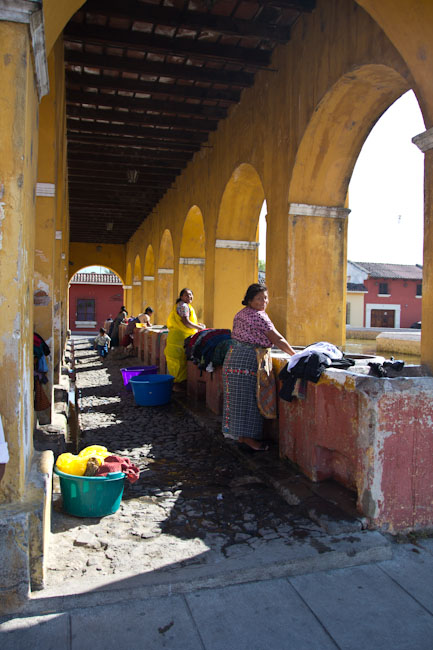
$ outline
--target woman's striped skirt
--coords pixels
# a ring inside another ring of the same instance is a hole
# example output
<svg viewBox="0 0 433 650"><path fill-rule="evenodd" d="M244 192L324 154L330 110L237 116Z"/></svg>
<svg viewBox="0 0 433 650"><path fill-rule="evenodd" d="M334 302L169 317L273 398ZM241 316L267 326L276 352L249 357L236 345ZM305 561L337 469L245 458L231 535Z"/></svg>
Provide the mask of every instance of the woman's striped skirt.
<svg viewBox="0 0 433 650"><path fill-rule="evenodd" d="M223 378L223 435L233 438L246 437L262 440L263 435L263 418L258 408L256 396L257 380L257 366L256 349L251 345L232 340L232 344L225 358L222 374Z"/></svg>

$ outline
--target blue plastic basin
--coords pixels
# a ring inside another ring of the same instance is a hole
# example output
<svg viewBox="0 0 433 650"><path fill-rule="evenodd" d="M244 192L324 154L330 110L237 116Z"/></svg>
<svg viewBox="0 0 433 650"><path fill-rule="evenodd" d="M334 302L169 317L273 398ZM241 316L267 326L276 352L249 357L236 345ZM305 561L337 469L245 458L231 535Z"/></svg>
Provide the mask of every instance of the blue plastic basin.
<svg viewBox="0 0 433 650"><path fill-rule="evenodd" d="M148 375L146 376L136 376L130 380L135 401L138 405L145 406L154 406L166 404L170 401L171 397L172 389L174 378L172 375Z"/></svg>
<svg viewBox="0 0 433 650"><path fill-rule="evenodd" d="M119 508L124 489L124 482L125 474L121 472L112 473L102 477L96 477L78 476L64 473L55 466L53 472L59 476L64 510L70 514L79 517L100 517L115 513Z"/></svg>

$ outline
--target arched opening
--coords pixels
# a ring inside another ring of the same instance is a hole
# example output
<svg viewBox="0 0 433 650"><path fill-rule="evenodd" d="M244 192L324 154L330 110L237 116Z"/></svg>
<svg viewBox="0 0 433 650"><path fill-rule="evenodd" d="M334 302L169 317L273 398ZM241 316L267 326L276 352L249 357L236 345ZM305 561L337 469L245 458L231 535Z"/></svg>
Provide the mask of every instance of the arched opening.
<svg viewBox="0 0 433 650"><path fill-rule="evenodd" d="M267 204L264 200L259 216L257 238L259 244L257 257L258 271L258 278L259 282L266 283L266 254L267 232Z"/></svg>
<svg viewBox="0 0 433 650"><path fill-rule="evenodd" d="M123 303L124 299L123 282L119 275L107 267L95 266L89 266L81 269L73 275L69 283L69 328L72 333L78 334L97 333L100 327L104 327L109 319L114 319Z"/></svg>
<svg viewBox="0 0 433 650"><path fill-rule="evenodd" d="M258 239L258 224L260 212L265 198L262 182L256 170L249 164L243 163L235 170L227 184L220 205L217 228L215 258L214 327L231 327L235 313L239 311L246 288L258 279L257 259Z"/></svg>
<svg viewBox="0 0 433 650"><path fill-rule="evenodd" d="M132 286L132 315L137 316L143 311L142 296L141 264L139 255L137 255L135 259L134 266L134 270Z"/></svg>
<svg viewBox="0 0 433 650"><path fill-rule="evenodd" d="M425 130L424 122L415 94L410 90L397 100L380 118L366 140L355 165L349 188L349 206L351 210L348 227L348 288L346 310L346 320L351 329L366 327L408 327L421 320L422 286L423 240L423 190L424 158L422 152L412 144L412 137ZM350 342L356 351L374 349L374 342ZM391 279L396 270L390 264L398 264L401 278ZM381 268L384 275L382 279L377 276ZM356 290L363 287L366 294Z"/></svg>
<svg viewBox="0 0 433 650"><path fill-rule="evenodd" d="M145 309L148 305L155 309L155 262L153 249L151 245L148 245L146 252L144 264L143 285L143 305Z"/></svg>
<svg viewBox="0 0 433 650"><path fill-rule="evenodd" d="M407 83L396 71L383 65L367 65L343 76L326 94L315 111L305 132L297 154L289 189L288 278L287 322L289 339L294 344L307 344L323 338L341 346L345 340L346 262L347 258L347 214L346 205L348 186L357 157L368 134L384 110L408 88Z"/></svg>
<svg viewBox="0 0 433 650"><path fill-rule="evenodd" d="M200 322L204 320L204 290L205 268L205 235L203 217L201 212L198 206L192 206L188 213L183 227L181 244L180 249L179 270L178 291L185 287L191 288L194 294L194 307Z"/></svg>
<svg viewBox="0 0 433 650"><path fill-rule="evenodd" d="M174 282L173 278L174 272L174 256L172 239L170 231L167 228L162 235L159 254L158 269L158 274L156 292L156 317L155 322L162 324L166 323L169 314L173 306L174 292Z"/></svg>

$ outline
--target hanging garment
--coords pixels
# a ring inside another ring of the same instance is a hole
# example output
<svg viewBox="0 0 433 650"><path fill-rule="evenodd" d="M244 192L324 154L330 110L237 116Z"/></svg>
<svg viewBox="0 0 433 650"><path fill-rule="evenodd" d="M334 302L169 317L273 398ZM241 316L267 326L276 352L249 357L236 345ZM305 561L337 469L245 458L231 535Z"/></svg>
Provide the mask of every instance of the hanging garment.
<svg viewBox="0 0 433 650"><path fill-rule="evenodd" d="M273 370L271 352L271 348L256 348L257 367L257 404L260 412L266 419L277 419L276 383Z"/></svg>

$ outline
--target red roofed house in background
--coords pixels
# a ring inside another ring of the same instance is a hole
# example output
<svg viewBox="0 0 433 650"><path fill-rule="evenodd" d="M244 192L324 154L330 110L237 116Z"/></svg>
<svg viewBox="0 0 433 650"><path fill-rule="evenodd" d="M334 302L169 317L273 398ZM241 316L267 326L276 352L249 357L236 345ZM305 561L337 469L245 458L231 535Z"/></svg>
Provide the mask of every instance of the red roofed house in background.
<svg viewBox="0 0 433 650"><path fill-rule="evenodd" d="M115 317L123 304L124 296L123 286L119 277L113 273L93 273L77 273L71 278L69 292L69 329L74 333L97 333L109 316Z"/></svg>
<svg viewBox="0 0 433 650"><path fill-rule="evenodd" d="M422 289L422 275L423 271L421 265L407 265L348 261L347 269L348 294L347 298L348 306L351 302L350 293L351 285L359 287L363 284L366 290L364 294L363 327L394 328L409 328L415 323L421 321ZM353 326L360 326L360 323L352 323L349 319L349 324ZM350 307L348 312L350 316Z"/></svg>

